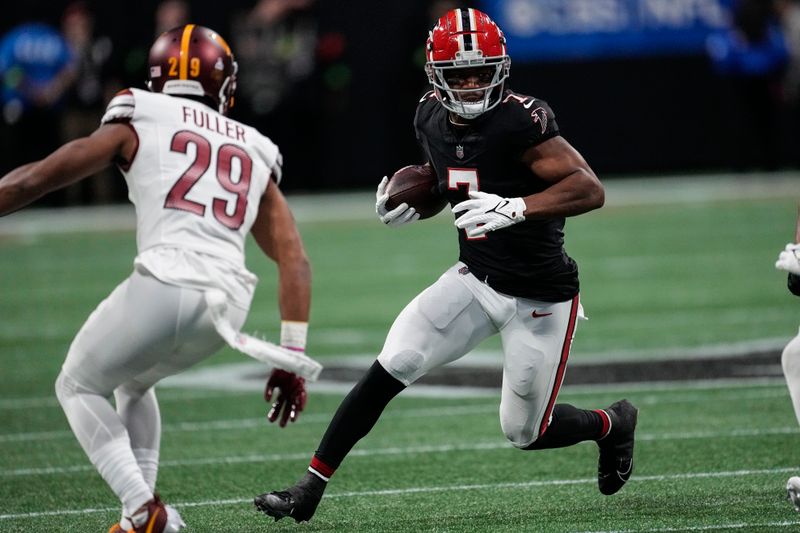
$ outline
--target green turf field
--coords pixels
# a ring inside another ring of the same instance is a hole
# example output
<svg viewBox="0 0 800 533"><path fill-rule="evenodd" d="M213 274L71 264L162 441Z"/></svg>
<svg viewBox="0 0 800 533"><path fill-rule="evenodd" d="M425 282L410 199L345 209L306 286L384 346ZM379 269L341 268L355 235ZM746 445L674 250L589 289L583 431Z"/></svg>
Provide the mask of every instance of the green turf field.
<svg viewBox="0 0 800 533"><path fill-rule="evenodd" d="M636 472L630 484L614 497L602 497L595 487L596 446L588 444L547 452L519 452L504 442L497 417L498 397L397 398L373 432L359 444L337 474L313 522L299 527L286 521L271 523L248 503L256 493L284 487L301 475L342 395L312 393L307 411L296 425L283 431L263 423L263 404L258 393L164 388L159 390L164 428L159 488L165 499L177 506L193 531L697 531L792 531L800 526L800 518L783 499L782 486L789 475L800 472L799 432L784 384L773 381L567 387L560 398L583 407L602 407L625 395L641 408ZM724 183L707 200L698 193L688 200L667 193L691 185L680 181L637 195L638 184L610 184L607 208L567 222L567 250L581 265L582 298L590 320L580 325L571 356L574 361L653 357L676 351L762 341L779 345L794 335L800 322L800 302L785 290L785 276L772 268L778 252L792 237L798 195L770 189L768 179L757 195L735 194L736 184ZM53 383L71 338L97 303L129 273L135 246L131 231L77 232L2 231L20 213L0 221L0 472L0 531L105 531L118 517L116 500L83 455L54 399ZM293 201L314 269L314 299L309 349L321 359L376 353L392 320L403 305L456 259L454 231L447 215L403 229L388 230L372 219L369 194L343 197L338 211L336 197ZM262 279L246 330L274 336L277 330L273 270L251 245L248 264ZM227 349L204 366L245 361ZM499 345L489 342L483 348L491 353Z"/></svg>

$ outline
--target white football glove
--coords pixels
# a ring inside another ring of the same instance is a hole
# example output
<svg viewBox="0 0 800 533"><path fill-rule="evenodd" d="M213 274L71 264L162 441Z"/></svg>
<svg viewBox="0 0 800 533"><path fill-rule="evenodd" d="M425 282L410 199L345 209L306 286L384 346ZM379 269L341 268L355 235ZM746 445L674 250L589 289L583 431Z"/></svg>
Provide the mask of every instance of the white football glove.
<svg viewBox="0 0 800 533"><path fill-rule="evenodd" d="M777 269L786 271L796 275L800 275L800 244L788 243L783 251L781 251L775 265Z"/></svg>
<svg viewBox="0 0 800 533"><path fill-rule="evenodd" d="M511 198L504 198L494 194L477 191L469 191L470 200L463 201L454 206L451 210L455 213L467 211L454 222L459 229L465 229L469 237L478 237L492 231L507 227L525 220L524 212L526 208L525 201L521 197Z"/></svg>
<svg viewBox="0 0 800 533"><path fill-rule="evenodd" d="M389 197L386 192L386 188L389 180L385 175L379 184L376 193L376 212L380 220L385 224L392 227L397 227L409 223L417 221L420 217L414 208L405 203L400 204L394 210L388 210L385 205Z"/></svg>

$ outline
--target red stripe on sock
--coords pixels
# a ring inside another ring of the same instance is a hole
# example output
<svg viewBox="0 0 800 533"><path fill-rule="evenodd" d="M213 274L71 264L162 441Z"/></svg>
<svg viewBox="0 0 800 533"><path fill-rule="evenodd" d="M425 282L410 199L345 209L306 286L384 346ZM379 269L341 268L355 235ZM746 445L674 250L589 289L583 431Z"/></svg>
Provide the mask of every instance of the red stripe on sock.
<svg viewBox="0 0 800 533"><path fill-rule="evenodd" d="M332 477L336 469L329 466L314 456L311 461L310 466L312 468L324 476L329 478Z"/></svg>
<svg viewBox="0 0 800 533"><path fill-rule="evenodd" d="M605 438L608 434L610 430L611 426L609 415L605 411L598 409L593 411L598 414L602 421L602 427L599 436L598 440Z"/></svg>

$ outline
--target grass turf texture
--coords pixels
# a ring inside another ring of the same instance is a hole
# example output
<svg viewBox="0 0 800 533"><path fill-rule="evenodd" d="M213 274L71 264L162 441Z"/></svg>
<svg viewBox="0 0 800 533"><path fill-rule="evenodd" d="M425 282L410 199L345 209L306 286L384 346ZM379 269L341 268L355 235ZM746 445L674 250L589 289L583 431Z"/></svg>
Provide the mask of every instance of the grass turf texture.
<svg viewBox="0 0 800 533"><path fill-rule="evenodd" d="M596 447L590 444L540 453L515 451L503 442L497 418L497 400L398 398L336 476L313 523L301 527L305 531L523 531L694 530L705 527L750 531L790 530L798 525L796 515L782 498L782 485L797 465L797 427L783 384L699 389L686 385L667 390L634 388L564 390L560 398L582 407L602 407L625 395L642 408L635 480L614 498L601 497L595 486ZM772 268L777 253L791 237L795 215L794 198L612 207L567 221L567 251L580 263L583 301L591 321L580 325L573 349L573 361L624 357L628 354L764 339L791 338L799 323L797 301L785 290L785 276ZM115 499L83 455L54 399L52 385L72 337L94 307L129 273L135 249L132 232L24 236L0 238L0 385L0 470L0 531L103 531L118 518ZM160 489L167 501L177 503L192 531L282 531L296 528L285 520L275 525L255 513L249 501L255 493L284 487L299 477L341 397L315 394L299 423L282 432L261 422L264 406L257 394L164 390L159 392L164 427ZM376 353L396 312L456 259L455 235L449 217L445 215L394 232L371 220L301 220L300 227L314 267L314 298L310 350L320 357ZM273 269L250 242L248 264L262 279L246 329L276 337L278 320ZM242 356L227 350L203 364L242 361Z"/></svg>

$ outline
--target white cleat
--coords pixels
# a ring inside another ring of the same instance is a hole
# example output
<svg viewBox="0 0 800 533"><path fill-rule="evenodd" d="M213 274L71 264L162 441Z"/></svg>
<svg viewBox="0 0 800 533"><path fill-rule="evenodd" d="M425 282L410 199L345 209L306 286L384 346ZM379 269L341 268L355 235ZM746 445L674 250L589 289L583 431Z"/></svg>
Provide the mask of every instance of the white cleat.
<svg viewBox="0 0 800 533"><path fill-rule="evenodd" d="M786 486L787 495L787 499L792 503L796 511L800 512L800 477L794 476L788 479Z"/></svg>
<svg viewBox="0 0 800 533"><path fill-rule="evenodd" d="M168 505L164 505L167 512L167 522L164 528L164 533L177 533L186 527L185 523L176 509ZM800 481L800 478L797 479Z"/></svg>

